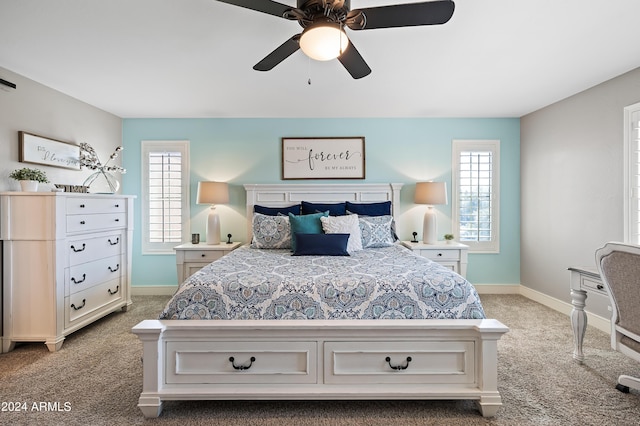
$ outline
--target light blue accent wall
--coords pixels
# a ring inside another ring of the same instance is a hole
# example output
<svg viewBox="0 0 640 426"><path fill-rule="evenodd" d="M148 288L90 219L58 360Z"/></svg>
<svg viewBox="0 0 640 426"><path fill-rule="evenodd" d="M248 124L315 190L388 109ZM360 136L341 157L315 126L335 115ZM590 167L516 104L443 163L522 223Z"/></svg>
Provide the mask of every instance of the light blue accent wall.
<svg viewBox="0 0 640 426"><path fill-rule="evenodd" d="M411 240L411 231L422 232L422 220L425 207L413 204L414 182L425 180L445 180L451 197L451 141L455 139L497 139L501 141L500 254L470 254L467 278L473 283L498 284L520 284L520 120L516 118L468 118L298 119L233 119L123 119L124 166L128 171L123 177L123 193L137 195L133 255L132 286L175 285L177 281L174 255L142 255L140 202L141 192L141 156L140 141L145 140L190 140L191 174L190 180L191 232L204 233L207 206L195 204L197 182L201 180L227 181L230 185L230 203L217 209L221 219L223 236L232 232L234 241L247 241L245 197L242 185L248 183L281 183L281 137L299 137L364 136L366 151L366 176L365 183L399 182L405 184L401 193L401 209L396 215L399 238ZM439 236L451 231L451 204L437 207ZM313 182L340 183L334 180Z"/></svg>

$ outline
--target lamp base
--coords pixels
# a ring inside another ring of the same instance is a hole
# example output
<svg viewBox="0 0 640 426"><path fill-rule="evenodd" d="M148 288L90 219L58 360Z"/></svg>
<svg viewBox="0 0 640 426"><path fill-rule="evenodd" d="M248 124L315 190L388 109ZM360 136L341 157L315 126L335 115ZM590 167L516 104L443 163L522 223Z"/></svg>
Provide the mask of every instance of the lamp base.
<svg viewBox="0 0 640 426"><path fill-rule="evenodd" d="M437 233L436 214L432 206L429 206L424 216L423 227L423 240L424 244L436 244L437 240Z"/></svg>
<svg viewBox="0 0 640 426"><path fill-rule="evenodd" d="M220 225L219 216L215 212L215 207L212 207L207 219L206 228L206 244L213 245L220 244Z"/></svg>

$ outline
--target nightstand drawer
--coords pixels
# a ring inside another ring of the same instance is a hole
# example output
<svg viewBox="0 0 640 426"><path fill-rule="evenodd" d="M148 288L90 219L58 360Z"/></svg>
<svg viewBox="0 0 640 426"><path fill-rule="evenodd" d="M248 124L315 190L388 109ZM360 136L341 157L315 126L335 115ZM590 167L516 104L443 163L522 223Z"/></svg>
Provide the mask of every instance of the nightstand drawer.
<svg viewBox="0 0 640 426"><path fill-rule="evenodd" d="M184 257L185 261L198 262L210 262L219 259L229 252L224 251L200 250L189 250L184 252Z"/></svg>
<svg viewBox="0 0 640 426"><path fill-rule="evenodd" d="M438 261L442 260L451 261L449 260L456 261L460 259L460 250L417 250L421 256L434 260Z"/></svg>

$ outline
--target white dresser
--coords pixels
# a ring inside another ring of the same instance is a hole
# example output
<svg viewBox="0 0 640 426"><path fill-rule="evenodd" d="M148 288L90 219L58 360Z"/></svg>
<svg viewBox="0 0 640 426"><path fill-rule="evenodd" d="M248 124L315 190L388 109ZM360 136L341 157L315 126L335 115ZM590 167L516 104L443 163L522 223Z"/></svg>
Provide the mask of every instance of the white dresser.
<svg viewBox="0 0 640 426"><path fill-rule="evenodd" d="M52 352L61 349L65 336L118 309L126 310L131 303L130 286L133 222L133 196L92 194L5 192L0 194L0 237L3 247L2 265L3 311L2 352L13 350L16 342L43 341Z"/></svg>

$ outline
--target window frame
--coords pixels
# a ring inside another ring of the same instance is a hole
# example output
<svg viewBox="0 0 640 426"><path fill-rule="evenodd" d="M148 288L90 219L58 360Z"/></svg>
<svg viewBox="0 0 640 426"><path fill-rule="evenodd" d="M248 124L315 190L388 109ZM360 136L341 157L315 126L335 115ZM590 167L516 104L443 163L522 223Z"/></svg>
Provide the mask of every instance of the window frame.
<svg viewBox="0 0 640 426"><path fill-rule="evenodd" d="M174 247L189 239L190 231L190 186L189 182L190 172L189 149L190 141L186 140L142 140L141 145L141 214L142 234L141 243L143 255L158 255L167 254L174 255ZM150 204L150 200L148 188L149 174L149 152L176 151L181 152L181 188L183 196L181 200L181 217L183 225L181 235L181 242L171 242L157 243L149 241L150 230L147 218L149 214Z"/></svg>
<svg viewBox="0 0 640 426"><path fill-rule="evenodd" d="M496 254L500 252L500 140L452 140L452 228L453 232L458 238L459 242L469 246L469 251L476 253L485 253ZM460 203L460 154L464 151L490 151L492 154L492 167L491 186L492 190L491 209L491 222L492 236L491 241L484 242L476 241L464 241L459 238L460 228L460 215L459 211Z"/></svg>
<svg viewBox="0 0 640 426"><path fill-rule="evenodd" d="M626 243L636 244L640 244L640 135L640 103L638 103L624 107L624 142L623 189L624 239Z"/></svg>

